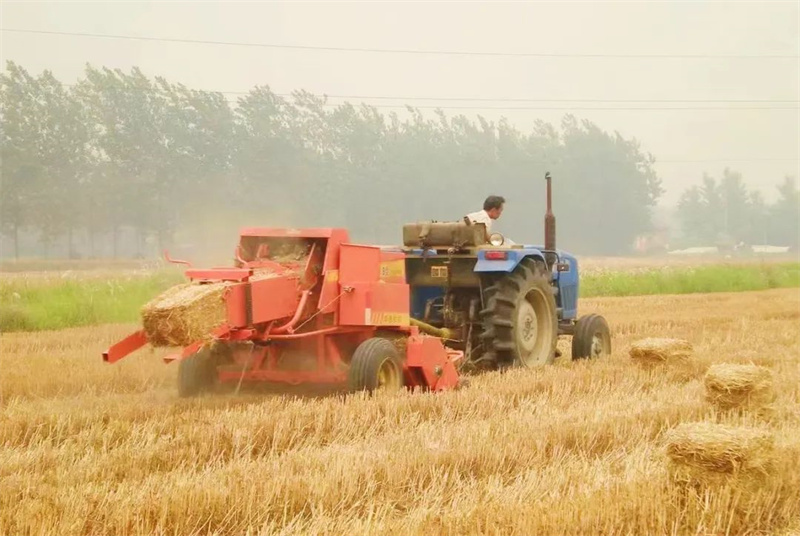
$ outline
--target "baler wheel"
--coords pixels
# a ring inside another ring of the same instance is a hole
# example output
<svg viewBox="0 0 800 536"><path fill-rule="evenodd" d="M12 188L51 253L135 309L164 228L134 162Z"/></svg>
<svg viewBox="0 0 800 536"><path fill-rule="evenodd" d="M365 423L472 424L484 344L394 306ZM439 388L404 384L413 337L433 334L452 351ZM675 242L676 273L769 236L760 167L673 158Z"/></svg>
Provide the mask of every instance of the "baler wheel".
<svg viewBox="0 0 800 536"><path fill-rule="evenodd" d="M572 360L591 358L596 358L610 355L611 351L611 339L610 330L607 322L601 315L591 314L579 318L576 324L572 342Z"/></svg>
<svg viewBox="0 0 800 536"><path fill-rule="evenodd" d="M485 290L485 309L481 311L484 330L481 337L498 367L518 366L533 367L549 364L554 360L558 333L556 305L549 274L543 262L538 262L531 259L524 259L511 274L502 277Z"/></svg>
<svg viewBox="0 0 800 536"><path fill-rule="evenodd" d="M400 356L396 346L389 340L378 337L373 337L360 344L356 349L351 361L348 376L348 384L351 391L372 391L380 389L391 390L397 390L403 387L403 374Z"/></svg>
<svg viewBox="0 0 800 536"><path fill-rule="evenodd" d="M202 350L193 355L184 359L179 363L178 376L178 393L180 397L192 397L210 389L213 385L215 380L216 368L214 360L208 350Z"/></svg>

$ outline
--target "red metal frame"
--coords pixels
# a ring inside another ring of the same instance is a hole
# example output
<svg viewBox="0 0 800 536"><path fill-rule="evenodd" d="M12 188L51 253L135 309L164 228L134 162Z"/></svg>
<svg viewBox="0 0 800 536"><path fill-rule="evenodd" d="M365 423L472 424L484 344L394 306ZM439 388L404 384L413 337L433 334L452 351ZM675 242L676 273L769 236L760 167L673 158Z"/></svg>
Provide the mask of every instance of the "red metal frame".
<svg viewBox="0 0 800 536"><path fill-rule="evenodd" d="M300 238L310 244L305 264L294 261L282 262L269 259L269 244L255 242L257 249L253 260L244 260L241 240L235 254L240 268L187 269L186 274L190 280L207 282L226 281L232 283L223 294L227 310L227 322L211 333L211 338L222 344L229 344L234 354L234 367L221 366L218 370L219 381L265 381L290 384L313 383L338 384L346 382L349 356L358 344L373 336L378 328L391 331L408 338L404 360L404 375L407 386L438 390L455 387L459 379L454 364L464 354L446 348L440 339L421 335L416 327L409 326L409 289L405 279L404 256L401 252L385 251L378 247L349 244L347 230L331 228L301 229L252 228L241 229L241 239L248 238L251 249L254 238ZM140 330L112 346L103 355L105 362L113 363L145 345L148 337ZM200 351L205 343L198 341L165 358L165 362L181 361ZM268 278L251 278L257 268L267 268L274 274Z"/></svg>
<svg viewBox="0 0 800 536"><path fill-rule="evenodd" d="M245 281L254 273L249 269L225 268L214 268L212 269L192 269L186 270L185 274L189 279L194 280L221 281Z"/></svg>
<svg viewBox="0 0 800 536"><path fill-rule="evenodd" d="M272 329L271 333L275 334L288 333L293 333L293 328L296 326L306 307L310 293L310 290L303 290L299 303L292 318L287 323Z"/></svg>
<svg viewBox="0 0 800 536"><path fill-rule="evenodd" d="M170 256L168 250L165 249L163 252L164 257L166 261L170 263L177 264L185 265L190 267L192 266L191 262L185 260L173 259Z"/></svg>
<svg viewBox="0 0 800 536"><path fill-rule="evenodd" d="M124 339L116 343L103 353L103 360L108 363L114 363L147 344L148 340L144 330L139 330L128 336Z"/></svg>

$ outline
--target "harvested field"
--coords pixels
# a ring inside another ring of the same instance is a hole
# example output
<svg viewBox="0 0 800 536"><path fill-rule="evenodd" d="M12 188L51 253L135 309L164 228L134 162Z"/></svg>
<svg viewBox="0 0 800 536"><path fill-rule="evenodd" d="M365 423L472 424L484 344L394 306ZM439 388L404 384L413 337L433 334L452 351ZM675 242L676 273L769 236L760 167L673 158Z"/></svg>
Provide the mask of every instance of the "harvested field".
<svg viewBox="0 0 800 536"><path fill-rule="evenodd" d="M560 358L551 368L475 376L465 390L437 395L332 396L304 399L257 392L182 400L175 395L176 367L161 364L162 350L145 350L113 366L101 363L100 353L106 345L129 332L134 325L112 325L47 332L2 334L0 363L3 403L0 418L0 534L420 534L789 534L798 527L800 476L800 289L748 293L591 299L582 301L582 313L598 312L607 316L614 335L614 354L605 361L573 363ZM695 421L770 431L773 463L747 495L734 483L687 489L673 480L664 441L678 425ZM771 369L776 396L772 418L767 422L748 412L721 412L706 402L704 380L710 364L754 364ZM645 368L634 365L627 352L632 342L649 337L685 339L693 344L694 354L680 367Z"/></svg>

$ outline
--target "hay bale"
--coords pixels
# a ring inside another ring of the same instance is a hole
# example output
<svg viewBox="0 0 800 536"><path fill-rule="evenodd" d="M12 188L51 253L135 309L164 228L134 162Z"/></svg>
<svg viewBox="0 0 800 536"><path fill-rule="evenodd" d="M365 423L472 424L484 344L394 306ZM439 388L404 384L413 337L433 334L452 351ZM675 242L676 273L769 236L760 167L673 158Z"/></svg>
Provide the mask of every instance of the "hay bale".
<svg viewBox="0 0 800 536"><path fill-rule="evenodd" d="M224 292L226 288L237 283L224 281L209 283L192 282L172 287L143 306L141 310L142 323L150 344L154 346L186 346L199 341L211 341L213 330L224 324L227 319L227 307L224 300ZM249 280L251 282L278 277L282 275L265 268L255 270Z"/></svg>
<svg viewBox="0 0 800 536"><path fill-rule="evenodd" d="M223 294L225 289L232 284L227 282L181 284L169 289L143 306L141 311L143 327L152 346L186 346L195 342L209 338L213 330L225 322L227 315Z"/></svg>
<svg viewBox="0 0 800 536"><path fill-rule="evenodd" d="M774 396L772 376L772 372L767 368L749 364L716 364L709 368L704 379L707 400L721 409L730 409L738 407L762 407L772 402Z"/></svg>
<svg viewBox="0 0 800 536"><path fill-rule="evenodd" d="M629 352L630 357L641 364L648 365L652 365L663 364L669 362L682 362L687 360L692 354L693 348L690 342L680 339L658 338L648 338L637 341L632 344Z"/></svg>
<svg viewBox="0 0 800 536"><path fill-rule="evenodd" d="M671 474L680 480L708 483L744 474L755 476L766 474L772 462L774 445L774 437L767 431L753 428L735 427L708 422L680 424L666 435L666 453L669 459Z"/></svg>

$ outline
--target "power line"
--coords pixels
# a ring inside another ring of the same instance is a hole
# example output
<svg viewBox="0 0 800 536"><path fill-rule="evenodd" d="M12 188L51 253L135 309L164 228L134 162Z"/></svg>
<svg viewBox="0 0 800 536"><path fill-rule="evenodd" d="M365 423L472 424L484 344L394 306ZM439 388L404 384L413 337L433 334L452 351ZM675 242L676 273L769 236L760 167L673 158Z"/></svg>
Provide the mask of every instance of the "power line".
<svg viewBox="0 0 800 536"><path fill-rule="evenodd" d="M402 49L320 46L207 40L107 34L2 28L0 32L8 32L47 35L145 41L247 47L315 51L372 53L433 55L456 56L566 58L657 59L799 59L800 55L780 54L748 55L736 54L629 54L583 53L525 52L504 52Z"/></svg>

